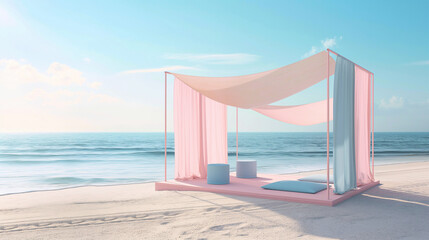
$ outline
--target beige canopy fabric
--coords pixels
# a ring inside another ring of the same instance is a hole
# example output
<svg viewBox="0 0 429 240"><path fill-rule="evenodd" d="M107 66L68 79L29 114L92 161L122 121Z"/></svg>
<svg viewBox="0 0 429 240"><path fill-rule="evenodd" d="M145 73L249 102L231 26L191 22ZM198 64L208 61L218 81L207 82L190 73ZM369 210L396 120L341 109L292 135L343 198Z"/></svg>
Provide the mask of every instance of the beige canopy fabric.
<svg viewBox="0 0 429 240"><path fill-rule="evenodd" d="M228 105L243 108L251 108L266 105L280 100L295 94L323 80L327 77L327 69L328 51L322 51L322 52L292 64L279 68L265 72L248 75L232 77L203 77L186 75L175 73L170 73L190 87L204 95L218 102ZM329 56L329 73L333 76L335 69L335 60Z"/></svg>

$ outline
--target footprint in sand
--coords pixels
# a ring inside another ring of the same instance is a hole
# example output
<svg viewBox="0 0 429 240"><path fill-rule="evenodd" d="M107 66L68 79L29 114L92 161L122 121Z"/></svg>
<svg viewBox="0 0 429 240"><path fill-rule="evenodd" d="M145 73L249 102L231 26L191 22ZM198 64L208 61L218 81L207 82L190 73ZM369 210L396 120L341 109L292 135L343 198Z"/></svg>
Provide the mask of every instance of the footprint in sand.
<svg viewBox="0 0 429 240"><path fill-rule="evenodd" d="M239 223L233 223L229 224L217 225L210 227L209 230L214 231L220 231L225 229L226 228L239 225L243 223L241 222Z"/></svg>

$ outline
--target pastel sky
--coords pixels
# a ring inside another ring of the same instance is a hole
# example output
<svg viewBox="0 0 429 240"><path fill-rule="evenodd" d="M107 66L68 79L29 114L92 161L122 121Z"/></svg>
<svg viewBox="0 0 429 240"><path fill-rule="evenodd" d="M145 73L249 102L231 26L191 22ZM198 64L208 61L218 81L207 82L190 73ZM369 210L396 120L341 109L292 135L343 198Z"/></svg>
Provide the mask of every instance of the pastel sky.
<svg viewBox="0 0 429 240"><path fill-rule="evenodd" d="M205 76L227 76L253 73L268 70L292 63L327 48L331 48L375 73L376 131L429 131L429 13L429 1L296 1L50 1L44 0L8 1L0 0L0 132L53 132L126 131L153 132L164 131L164 71ZM247 110L240 110L240 131L325 131L325 124L304 127L284 124ZM291 104L307 103L325 99L326 83L322 83L281 102ZM169 126L172 126L172 93L173 79L169 79ZM234 109L229 109L229 131L234 131Z"/></svg>

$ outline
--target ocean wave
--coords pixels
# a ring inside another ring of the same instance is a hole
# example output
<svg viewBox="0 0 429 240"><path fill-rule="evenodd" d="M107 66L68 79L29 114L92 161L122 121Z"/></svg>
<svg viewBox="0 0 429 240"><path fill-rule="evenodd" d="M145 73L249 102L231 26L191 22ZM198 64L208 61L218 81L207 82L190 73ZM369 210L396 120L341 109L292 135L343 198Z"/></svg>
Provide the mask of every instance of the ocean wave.
<svg viewBox="0 0 429 240"><path fill-rule="evenodd" d="M83 163L100 162L104 160L92 160L86 159L84 160L6 160L0 161L1 164L23 165L28 165L47 164L66 163Z"/></svg>
<svg viewBox="0 0 429 240"><path fill-rule="evenodd" d="M238 151L238 155L241 156L280 156L278 157L285 156L322 156L326 155L326 151L262 151L254 152ZM228 156L235 156L236 152L234 151L232 152L228 152ZM330 151L330 155L332 155L332 151Z"/></svg>
<svg viewBox="0 0 429 240"><path fill-rule="evenodd" d="M41 179L41 182L46 184L59 185L71 185L80 184L78 185L87 184L98 184L119 183L129 183L144 182L150 180L146 178L93 178L71 177L51 177L49 178Z"/></svg>
<svg viewBox="0 0 429 240"><path fill-rule="evenodd" d="M48 159L32 160L4 160L0 161L0 164L15 165L29 165L52 164L75 164L98 163L115 163L113 162L120 163L147 164L151 164L151 165L155 164L156 160L157 159L142 159L134 158L132 159L108 159L110 160L102 159L79 159L81 160L75 159L54 159L52 160Z"/></svg>
<svg viewBox="0 0 429 240"><path fill-rule="evenodd" d="M17 152L5 153L0 153L0 159L9 158L53 158L58 157L77 156L81 157L94 156L107 156L118 155L126 156L128 155L133 156L156 155L163 155L165 154L164 150L153 150L151 151L143 151L121 152L84 152L75 152L53 153L37 153L33 152L29 153L21 153ZM174 151L170 150L171 151L167 151L167 155L174 155Z"/></svg>
<svg viewBox="0 0 429 240"><path fill-rule="evenodd" d="M164 179L164 133L148 134L115 134L107 139L105 134L94 134L54 134L50 135L38 134L32 134L27 137L20 135L0 135L0 193L22 191L21 189L35 190L46 189L54 189L88 185L124 184L129 183L154 181ZM326 133L239 133L239 157L258 160L258 171L266 173L284 173L323 168L326 164ZM375 164L394 162L419 161L427 157L411 157L429 155L429 133L375 133ZM168 161L167 174L170 179L174 177L174 138L169 136L167 149L168 153ZM235 168L235 134L228 134L229 140L228 155L231 161L231 169ZM406 155L410 157L393 157Z"/></svg>
<svg viewBox="0 0 429 240"><path fill-rule="evenodd" d="M156 150L162 148L163 150L163 146L157 147L110 147L112 146L106 147L63 147L55 146L53 147L42 147L36 148L38 147L24 148L17 148L13 149L16 151L23 152L33 152L37 153L50 152L54 152L73 151L77 152L82 151L88 151L95 152L102 151L100 152L121 151L147 151ZM172 150L175 148L169 147L168 146L167 150Z"/></svg>
<svg viewBox="0 0 429 240"><path fill-rule="evenodd" d="M42 159L48 161L58 161L62 160L70 162L77 159L83 159L86 161L113 160L111 161L119 160L122 158L133 158L140 159L137 157L152 157L156 158L164 156L164 150L152 150L148 151L110 152L75 152L53 153L21 153L17 152L9 153L0 153L0 162L25 161L30 163ZM261 149L260 151L255 151L243 150L238 152L239 156L252 157L321 157L326 155L326 151L322 150L318 151L265 151ZM424 156L429 155L429 151L425 150L375 150L375 156L415 155ZM169 150L166 154L170 157L175 155L174 150ZM231 157L236 155L236 151L229 151L227 155ZM331 157L333 153L331 149L330 153ZM67 159L69 158L75 158L73 159Z"/></svg>
<svg viewBox="0 0 429 240"><path fill-rule="evenodd" d="M271 155L284 156L306 156L310 155L319 156L325 156L326 155L326 151L262 151L256 152L244 151L240 152L239 150L239 155L242 156L267 156ZM429 155L429 151L421 150L375 150L375 155L389 155L394 156L399 154L402 155ZM230 156L235 156L237 152L233 151L229 151L228 154ZM331 149L330 154L332 157L333 152Z"/></svg>
<svg viewBox="0 0 429 240"><path fill-rule="evenodd" d="M394 151L375 151L375 156L381 156L379 155L388 156L397 156L412 155L425 156L429 155L429 151L401 151L398 150Z"/></svg>

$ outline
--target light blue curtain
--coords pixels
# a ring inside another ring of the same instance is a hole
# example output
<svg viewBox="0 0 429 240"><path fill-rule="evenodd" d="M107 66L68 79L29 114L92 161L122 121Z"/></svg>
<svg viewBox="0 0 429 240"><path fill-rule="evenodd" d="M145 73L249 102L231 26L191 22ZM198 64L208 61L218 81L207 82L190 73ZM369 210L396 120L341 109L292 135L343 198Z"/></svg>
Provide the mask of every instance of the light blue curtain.
<svg viewBox="0 0 429 240"><path fill-rule="evenodd" d="M354 123L354 104L355 82L355 67L353 63L338 55L336 63L334 82L334 97L333 108L334 117L333 121L334 135L334 146L333 150L334 162L334 178L335 194L342 194L357 187L356 186L355 146Z"/></svg>

